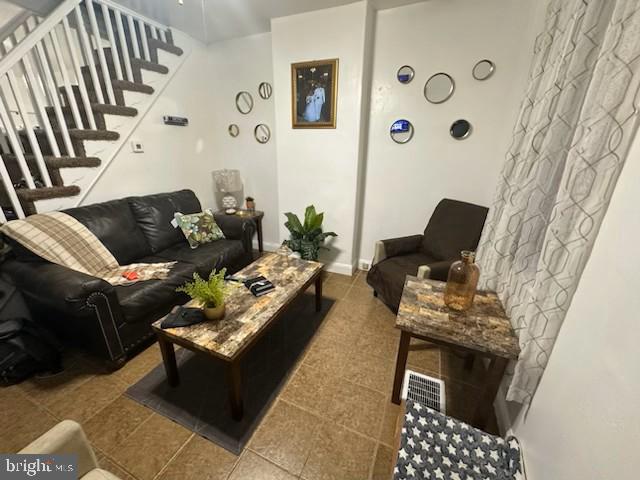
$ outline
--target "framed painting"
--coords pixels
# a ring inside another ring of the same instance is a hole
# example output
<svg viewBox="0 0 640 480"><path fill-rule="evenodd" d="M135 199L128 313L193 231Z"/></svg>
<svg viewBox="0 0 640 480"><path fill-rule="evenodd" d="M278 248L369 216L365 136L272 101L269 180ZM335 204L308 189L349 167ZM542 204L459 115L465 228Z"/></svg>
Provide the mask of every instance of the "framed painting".
<svg viewBox="0 0 640 480"><path fill-rule="evenodd" d="M336 128L337 87L338 77L338 58L318 61L295 63L291 65L292 83L292 128Z"/></svg>

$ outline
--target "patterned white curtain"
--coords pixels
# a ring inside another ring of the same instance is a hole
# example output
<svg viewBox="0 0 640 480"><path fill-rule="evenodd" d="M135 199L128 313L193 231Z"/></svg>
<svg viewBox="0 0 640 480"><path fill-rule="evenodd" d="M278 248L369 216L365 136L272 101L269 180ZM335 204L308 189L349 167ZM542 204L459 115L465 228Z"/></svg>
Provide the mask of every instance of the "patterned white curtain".
<svg viewBox="0 0 640 480"><path fill-rule="evenodd" d="M537 38L528 86L494 200L480 244L478 255L481 269L481 287L498 291L517 333L522 351L518 361L510 370L511 379L507 399L526 404L530 402L545 369L554 344L588 258L638 125L640 100L640 0L550 0L544 30Z"/></svg>

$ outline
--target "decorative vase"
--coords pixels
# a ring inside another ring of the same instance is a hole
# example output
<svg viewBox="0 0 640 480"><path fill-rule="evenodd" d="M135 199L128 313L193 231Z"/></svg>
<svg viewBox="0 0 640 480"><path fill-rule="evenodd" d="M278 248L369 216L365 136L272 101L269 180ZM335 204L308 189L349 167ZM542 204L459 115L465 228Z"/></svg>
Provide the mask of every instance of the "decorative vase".
<svg viewBox="0 0 640 480"><path fill-rule="evenodd" d="M246 209L251 212L255 211L255 201L253 200L247 200L246 203Z"/></svg>
<svg viewBox="0 0 640 480"><path fill-rule="evenodd" d="M463 311L467 310L472 306L478 283L480 271L478 267L475 263L475 252L471 251L461 251L461 260L454 262L451 266L449 272L444 297L445 304L450 308L457 311Z"/></svg>
<svg viewBox="0 0 640 480"><path fill-rule="evenodd" d="M224 303L216 307L204 307L203 310L205 317L209 320L219 320L223 318L225 314L225 305Z"/></svg>

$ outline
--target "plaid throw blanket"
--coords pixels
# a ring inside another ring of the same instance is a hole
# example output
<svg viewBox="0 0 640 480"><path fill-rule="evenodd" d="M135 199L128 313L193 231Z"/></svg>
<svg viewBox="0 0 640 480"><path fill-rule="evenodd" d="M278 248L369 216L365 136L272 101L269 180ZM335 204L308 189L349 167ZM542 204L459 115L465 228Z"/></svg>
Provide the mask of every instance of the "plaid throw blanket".
<svg viewBox="0 0 640 480"><path fill-rule="evenodd" d="M176 262L145 264L140 263L120 266L115 258L93 233L74 218L62 212L51 212L29 216L27 219L10 221L1 227L0 231L37 255L53 263L96 277L101 278L113 285L126 285L145 280L166 278L171 268ZM138 279L128 279L123 276L124 272L135 272Z"/></svg>

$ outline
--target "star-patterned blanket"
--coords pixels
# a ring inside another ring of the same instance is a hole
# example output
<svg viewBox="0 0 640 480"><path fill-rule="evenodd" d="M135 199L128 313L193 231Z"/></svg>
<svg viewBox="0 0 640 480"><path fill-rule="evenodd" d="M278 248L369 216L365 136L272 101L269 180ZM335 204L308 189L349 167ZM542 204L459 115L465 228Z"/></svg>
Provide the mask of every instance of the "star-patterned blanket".
<svg viewBox="0 0 640 480"><path fill-rule="evenodd" d="M513 436L506 440L489 434L428 408L417 402L407 400L405 417L401 435L401 442L394 474L394 480L517 480L516 474L520 472L520 453L518 441Z"/></svg>

